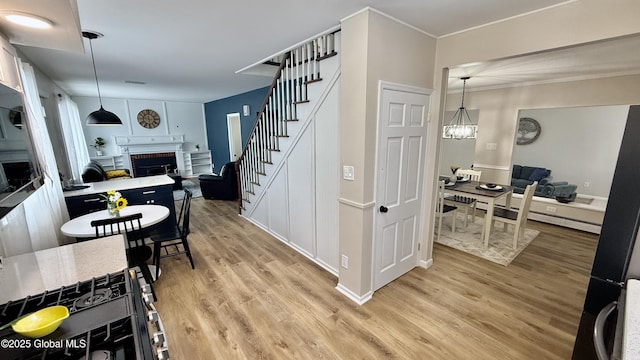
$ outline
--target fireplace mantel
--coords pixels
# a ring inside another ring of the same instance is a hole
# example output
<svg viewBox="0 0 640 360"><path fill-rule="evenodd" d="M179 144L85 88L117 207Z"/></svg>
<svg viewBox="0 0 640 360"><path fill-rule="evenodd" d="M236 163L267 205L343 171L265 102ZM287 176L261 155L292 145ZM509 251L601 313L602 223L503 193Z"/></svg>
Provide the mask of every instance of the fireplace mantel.
<svg viewBox="0 0 640 360"><path fill-rule="evenodd" d="M117 146L119 146L121 153L143 153L152 152L175 151L182 151L184 140L184 135L161 135L157 136L115 136L115 142Z"/></svg>

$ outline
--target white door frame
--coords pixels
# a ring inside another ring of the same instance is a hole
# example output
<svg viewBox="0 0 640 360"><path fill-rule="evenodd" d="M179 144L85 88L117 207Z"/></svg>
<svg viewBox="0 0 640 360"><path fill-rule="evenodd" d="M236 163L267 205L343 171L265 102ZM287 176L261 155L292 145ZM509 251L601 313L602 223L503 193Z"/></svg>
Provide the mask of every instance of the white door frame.
<svg viewBox="0 0 640 360"><path fill-rule="evenodd" d="M235 161L240 157L243 149L242 142L241 128L240 113L228 113L227 116L227 125L229 146L229 150L230 162ZM237 122L237 126L232 126L234 122ZM234 157L234 153L237 155Z"/></svg>
<svg viewBox="0 0 640 360"><path fill-rule="evenodd" d="M379 143L381 115L383 107L382 100L382 95L384 90L389 90L400 91L429 96L433 93L433 89L424 88L403 84L380 80L378 88L378 106L376 130L375 168L374 189L374 200L373 235L371 270L371 290L376 291L375 283L376 269L375 270L376 263L375 258L377 242L377 226L378 218L377 213L378 209L378 183L379 163L378 159L380 143ZM426 123L426 129L424 149L425 155L420 166L426 171L428 143L429 142L430 126ZM420 211L424 218L425 210L425 185L426 173L423 173L420 186L422 190L420 205ZM421 241L424 234L425 222L424 220L419 223L417 238ZM416 266L420 265L422 249L418 254L416 261ZM428 123L430 121L429 110L424 121ZM430 106L432 99L430 98L427 106Z"/></svg>

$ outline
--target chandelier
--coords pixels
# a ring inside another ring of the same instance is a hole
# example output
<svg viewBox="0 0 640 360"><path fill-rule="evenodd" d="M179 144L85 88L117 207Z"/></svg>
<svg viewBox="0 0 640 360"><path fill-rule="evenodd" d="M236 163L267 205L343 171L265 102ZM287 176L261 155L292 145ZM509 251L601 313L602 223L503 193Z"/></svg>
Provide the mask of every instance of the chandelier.
<svg viewBox="0 0 640 360"><path fill-rule="evenodd" d="M443 126L443 138L456 139L464 139L477 138L477 134L478 126L472 122L468 113L464 105L464 101L466 82L471 77L462 77L459 79L463 80L463 88L461 105L455 113L448 125Z"/></svg>
<svg viewBox="0 0 640 360"><path fill-rule="evenodd" d="M91 51L91 55L94 73L98 94L100 105L100 109L97 110L88 115L86 120L86 124L90 126L101 126L122 125L122 121L113 113L104 109L102 104L100 91L96 69L94 56L92 46L92 40L97 38L102 37L102 34L96 32L88 31L83 31L82 33L83 37L88 38Z"/></svg>

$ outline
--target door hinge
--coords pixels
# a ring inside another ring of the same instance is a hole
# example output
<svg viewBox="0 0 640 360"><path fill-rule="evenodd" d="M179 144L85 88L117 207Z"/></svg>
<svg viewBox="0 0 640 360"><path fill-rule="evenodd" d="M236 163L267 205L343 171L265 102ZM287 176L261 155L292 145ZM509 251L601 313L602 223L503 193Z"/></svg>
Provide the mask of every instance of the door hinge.
<svg viewBox="0 0 640 360"><path fill-rule="evenodd" d="M421 243L418 243L417 246L417 250L420 251L421 247Z"/></svg>

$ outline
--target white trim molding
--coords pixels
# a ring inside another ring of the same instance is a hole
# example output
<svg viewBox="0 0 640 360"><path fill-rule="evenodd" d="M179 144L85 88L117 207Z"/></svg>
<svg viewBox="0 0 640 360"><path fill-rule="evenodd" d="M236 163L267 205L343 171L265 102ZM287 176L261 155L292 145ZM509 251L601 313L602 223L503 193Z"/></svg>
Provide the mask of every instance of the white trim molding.
<svg viewBox="0 0 640 360"><path fill-rule="evenodd" d="M375 206L375 202L374 201L366 203L361 203L351 200L343 198L338 198L339 203L352 207L360 209L367 209Z"/></svg>
<svg viewBox="0 0 640 360"><path fill-rule="evenodd" d="M480 164L474 163L474 168L481 168L498 170L507 171L511 170L510 166L491 165L487 164Z"/></svg>
<svg viewBox="0 0 640 360"><path fill-rule="evenodd" d="M358 295L354 293L343 285L339 283L338 283L335 289L354 302L359 305L362 305L371 300L374 291L370 291L361 296L358 296Z"/></svg>
<svg viewBox="0 0 640 360"><path fill-rule="evenodd" d="M180 135L170 135L148 136L115 136L115 143L120 149L120 153L140 153L164 151L182 151L183 144L185 142L183 133Z"/></svg>
<svg viewBox="0 0 640 360"><path fill-rule="evenodd" d="M433 264L433 258L426 260L420 260L419 262L419 266L426 269L430 268Z"/></svg>

